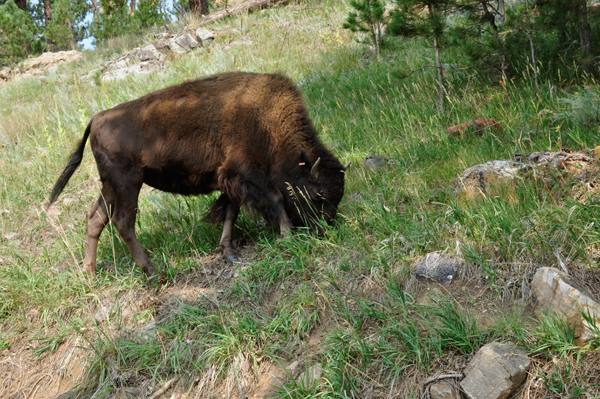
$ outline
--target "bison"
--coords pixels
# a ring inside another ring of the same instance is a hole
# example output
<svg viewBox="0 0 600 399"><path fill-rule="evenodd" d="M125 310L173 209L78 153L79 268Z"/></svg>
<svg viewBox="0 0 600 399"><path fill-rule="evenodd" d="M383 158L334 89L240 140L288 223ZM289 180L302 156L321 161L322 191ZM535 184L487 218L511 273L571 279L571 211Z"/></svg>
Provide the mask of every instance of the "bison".
<svg viewBox="0 0 600 399"><path fill-rule="evenodd" d="M87 214L86 240L83 269L94 276L96 269L96 255L99 236L110 219L130 250L135 261L148 276L155 276L157 272L135 236L135 224L139 193L143 183L163 191L187 195L207 194L219 190L221 194L206 214L205 221L224 224L219 246L228 262L237 260L232 244L232 232L240 207L246 204L255 209L284 234L298 226L318 227L321 219L331 224L344 193L345 173L351 163L344 165L320 142L299 91L289 79L279 74L239 73L220 74L166 88L96 114L89 123L82 138L54 187L49 199L48 207L55 201L81 162L88 137L102 184L101 195Z"/></svg>

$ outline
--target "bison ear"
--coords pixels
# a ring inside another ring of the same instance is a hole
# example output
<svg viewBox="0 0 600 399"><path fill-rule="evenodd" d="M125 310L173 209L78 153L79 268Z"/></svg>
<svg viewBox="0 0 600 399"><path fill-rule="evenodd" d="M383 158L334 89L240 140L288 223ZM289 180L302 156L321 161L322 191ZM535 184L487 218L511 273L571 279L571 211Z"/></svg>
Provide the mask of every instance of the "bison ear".
<svg viewBox="0 0 600 399"><path fill-rule="evenodd" d="M299 165L302 166L310 166L310 162L306 153L304 149L301 149L299 155Z"/></svg>

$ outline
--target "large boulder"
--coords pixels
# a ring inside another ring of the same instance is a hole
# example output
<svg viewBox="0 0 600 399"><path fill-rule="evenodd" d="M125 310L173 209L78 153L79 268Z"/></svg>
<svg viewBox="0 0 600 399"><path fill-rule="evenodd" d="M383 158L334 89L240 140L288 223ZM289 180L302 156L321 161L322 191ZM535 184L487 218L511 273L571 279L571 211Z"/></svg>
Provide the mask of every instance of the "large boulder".
<svg viewBox="0 0 600 399"><path fill-rule="evenodd" d="M84 60L83 59L83 54L75 50L69 51L61 51L53 53L51 52L44 53L38 57L29 59L23 62L22 66L24 71L28 71L32 69L47 69L48 67L60 65L66 63L72 63Z"/></svg>
<svg viewBox="0 0 600 399"><path fill-rule="evenodd" d="M564 318L574 330L577 345L583 345L587 341L595 337L594 330L582 316L581 312L585 312L590 316L597 328L600 328L600 304L593 299L591 294L587 292L576 284L569 276L555 268L545 267L537 269L532 282L532 294L536 313L540 315L545 312L550 312L558 315Z"/></svg>
<svg viewBox="0 0 600 399"><path fill-rule="evenodd" d="M483 194L493 193L502 187L510 185L515 177L522 168L521 164L517 164L510 160L495 160L473 166L465 170L459 177L458 185L466 199L471 199L479 196Z"/></svg>
<svg viewBox="0 0 600 399"><path fill-rule="evenodd" d="M466 395L470 399L505 399L521 385L525 378L531 361L526 355L525 351L510 344L492 343L481 348L467 366L464 372L465 376L460 385Z"/></svg>

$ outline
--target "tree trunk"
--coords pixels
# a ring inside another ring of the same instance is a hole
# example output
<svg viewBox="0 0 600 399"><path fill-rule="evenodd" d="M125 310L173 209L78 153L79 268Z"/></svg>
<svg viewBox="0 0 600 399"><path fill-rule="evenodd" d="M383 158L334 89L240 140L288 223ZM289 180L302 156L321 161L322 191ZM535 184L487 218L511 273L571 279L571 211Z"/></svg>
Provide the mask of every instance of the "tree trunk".
<svg viewBox="0 0 600 399"><path fill-rule="evenodd" d="M505 4L504 0L499 0L498 3L498 8L500 15L500 25L503 25L505 21Z"/></svg>
<svg viewBox="0 0 600 399"><path fill-rule="evenodd" d="M133 15L135 13L136 5L136 0L131 0L130 5L130 13Z"/></svg>
<svg viewBox="0 0 600 399"><path fill-rule="evenodd" d="M286 2L288 0L249 0L242 3L235 5L224 10L219 11L201 19L199 25L203 26L221 19L246 11L248 12L253 10L262 8Z"/></svg>
<svg viewBox="0 0 600 399"><path fill-rule="evenodd" d="M444 85L443 66L442 66L439 48L437 36L434 36L433 43L435 51L436 59L436 65L438 72L439 97L439 109L442 114L444 111L444 104L445 100Z"/></svg>
<svg viewBox="0 0 600 399"><path fill-rule="evenodd" d="M189 7L191 12L195 14L200 16L203 15L208 15L209 13L208 4L208 0L189 0Z"/></svg>
<svg viewBox="0 0 600 399"><path fill-rule="evenodd" d="M581 47L581 51L587 55L591 55L591 29L589 21L587 4L587 0L581 0L580 10L579 11L580 39Z"/></svg>
<svg viewBox="0 0 600 399"><path fill-rule="evenodd" d="M43 0L44 16L44 20L46 28L47 27L52 19L52 15L51 0ZM54 50L54 45L52 41L48 39L47 42L47 47L48 51L53 52Z"/></svg>
<svg viewBox="0 0 600 399"><path fill-rule="evenodd" d="M73 35L71 35L70 44L71 51L76 49L76 44ZM66 21L68 29L72 32L72 23L70 19L67 19Z"/></svg>
<svg viewBox="0 0 600 399"><path fill-rule="evenodd" d="M98 7L97 0L91 0L92 6L92 10L93 14L94 22L97 22L98 20Z"/></svg>
<svg viewBox="0 0 600 399"><path fill-rule="evenodd" d="M445 94L444 89L444 82L443 67L440 54L438 39L437 34L434 33L433 40L433 45L435 50L436 62L436 66L438 73L439 97L439 103L438 107L441 113L445 112L444 111ZM434 16L433 9L432 5L428 5L430 21L434 21Z"/></svg>
<svg viewBox="0 0 600 399"><path fill-rule="evenodd" d="M26 11L27 7L27 0L15 0L15 4L18 5L16 6L25 11Z"/></svg>
<svg viewBox="0 0 600 399"><path fill-rule="evenodd" d="M539 93L538 77L537 68L537 63L535 54L535 50L532 37L532 33L529 29L526 33L528 37L530 44L532 60L532 64L534 75L534 80L536 93L540 94Z"/></svg>
<svg viewBox="0 0 600 399"><path fill-rule="evenodd" d="M43 0L44 16L45 27L46 25L47 27L49 23L52 19L52 15L51 0Z"/></svg>

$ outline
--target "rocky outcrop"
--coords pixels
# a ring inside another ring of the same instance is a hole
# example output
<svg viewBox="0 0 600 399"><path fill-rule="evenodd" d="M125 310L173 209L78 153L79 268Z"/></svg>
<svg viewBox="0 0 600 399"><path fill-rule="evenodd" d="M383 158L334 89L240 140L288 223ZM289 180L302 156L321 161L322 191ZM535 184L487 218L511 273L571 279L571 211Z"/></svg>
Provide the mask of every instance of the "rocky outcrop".
<svg viewBox="0 0 600 399"><path fill-rule="evenodd" d="M11 68L7 67L0 69L0 84L10 80L19 80L44 75L49 73L55 71L58 66L72 63L82 61L83 57L82 53L73 50L71 51L47 52L38 57L25 60L19 66Z"/></svg>
<svg viewBox="0 0 600 399"><path fill-rule="evenodd" d="M214 39L214 35L205 28L200 28L195 31L194 30L186 31L175 36L172 36L168 33L162 33L155 36L156 41L152 44L136 48L130 51L116 59L105 63L100 78L105 81L119 80L131 75L140 75L149 73L163 66L169 53L177 54L181 54L193 51L199 51L209 46Z"/></svg>
<svg viewBox="0 0 600 399"><path fill-rule="evenodd" d="M467 169L459 176L458 185L466 199L471 199L483 194L492 193L504 186L510 185L515 177L522 168L522 165L509 160L494 160L486 163L473 166Z"/></svg>
<svg viewBox="0 0 600 399"><path fill-rule="evenodd" d="M596 302L589 293L579 287L564 273L555 268L543 267L536 271L532 283L532 294L536 313L540 315L545 312L551 312L564 318L574 331L576 344L583 345L589 340L596 336L593 331L600 329L600 303ZM587 320L582 316L583 311L590 316L596 327L590 326Z"/></svg>
<svg viewBox="0 0 600 399"><path fill-rule="evenodd" d="M535 171L529 175L545 177L549 170L558 170L577 175L581 175L582 181L586 181L588 172L593 163L599 162L592 156L588 155L586 151L574 152L567 149L555 152L536 152L529 154L515 154L515 160L496 160L470 167L460 174L457 185L457 191L462 194L464 198L469 200L482 195L497 195L503 190L510 189L514 182L515 177L522 176L529 171Z"/></svg>
<svg viewBox="0 0 600 399"><path fill-rule="evenodd" d="M467 398L472 399L505 399L521 385L525 378L531 361L526 355L525 351L510 344L492 343L481 348L467 366L464 372L465 376L464 380L460 384Z"/></svg>

